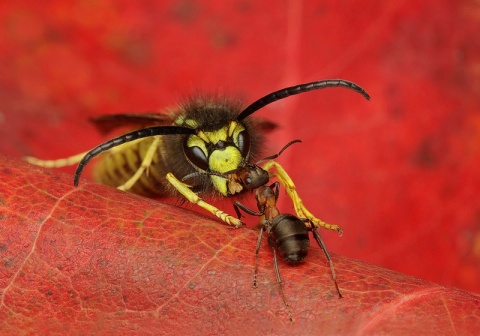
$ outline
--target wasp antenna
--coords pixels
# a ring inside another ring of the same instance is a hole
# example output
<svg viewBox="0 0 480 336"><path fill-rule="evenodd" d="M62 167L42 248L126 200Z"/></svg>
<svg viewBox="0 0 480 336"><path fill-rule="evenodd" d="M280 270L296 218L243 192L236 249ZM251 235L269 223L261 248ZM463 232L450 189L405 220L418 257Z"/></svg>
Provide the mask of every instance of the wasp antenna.
<svg viewBox="0 0 480 336"><path fill-rule="evenodd" d="M274 102L288 97L294 95L314 90L330 87L343 87L354 91L361 94L368 100L370 100L369 94L362 88L358 85L350 81L339 79L330 79L328 80L324 80L307 83L285 88L271 93L259 99L251 104L246 108L237 116L237 120L242 120L267 105Z"/></svg>
<svg viewBox="0 0 480 336"><path fill-rule="evenodd" d="M185 134L194 134L196 133L195 129L177 126L158 126L137 130L123 135L107 141L95 147L86 154L79 163L74 174L74 186L78 186L80 176L84 168L90 160L101 153L119 145L139 139L153 136L162 135Z"/></svg>

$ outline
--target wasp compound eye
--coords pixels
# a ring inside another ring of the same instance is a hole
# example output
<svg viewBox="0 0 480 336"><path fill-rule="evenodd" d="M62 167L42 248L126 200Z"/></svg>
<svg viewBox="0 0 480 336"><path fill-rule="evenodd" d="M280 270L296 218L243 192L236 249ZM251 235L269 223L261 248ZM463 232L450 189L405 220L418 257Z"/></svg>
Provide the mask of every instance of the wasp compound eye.
<svg viewBox="0 0 480 336"><path fill-rule="evenodd" d="M192 146L194 147L186 147L185 149L185 153L189 161L200 169L205 171L208 170L208 161L207 157L200 147L196 146Z"/></svg>
<svg viewBox="0 0 480 336"><path fill-rule="evenodd" d="M238 134L237 143L237 145L243 157L247 157L248 153L249 153L251 144L250 141L250 137L247 131L243 131Z"/></svg>

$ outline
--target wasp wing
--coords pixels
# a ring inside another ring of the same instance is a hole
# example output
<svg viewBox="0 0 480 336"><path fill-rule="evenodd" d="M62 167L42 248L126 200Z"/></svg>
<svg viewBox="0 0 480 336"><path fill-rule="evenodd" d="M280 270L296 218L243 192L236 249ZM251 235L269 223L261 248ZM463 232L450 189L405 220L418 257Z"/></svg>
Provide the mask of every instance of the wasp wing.
<svg viewBox="0 0 480 336"><path fill-rule="evenodd" d="M106 115L91 117L90 120L101 134L106 134L118 128L125 127L132 129L136 129L154 126L171 125L173 124L173 117L167 114L148 112L150 113L145 113L137 114L129 113Z"/></svg>
<svg viewBox="0 0 480 336"><path fill-rule="evenodd" d="M256 117L258 118L254 118L250 119L250 122L258 131L267 133L270 132L278 127L277 124L274 123L265 119L260 118Z"/></svg>

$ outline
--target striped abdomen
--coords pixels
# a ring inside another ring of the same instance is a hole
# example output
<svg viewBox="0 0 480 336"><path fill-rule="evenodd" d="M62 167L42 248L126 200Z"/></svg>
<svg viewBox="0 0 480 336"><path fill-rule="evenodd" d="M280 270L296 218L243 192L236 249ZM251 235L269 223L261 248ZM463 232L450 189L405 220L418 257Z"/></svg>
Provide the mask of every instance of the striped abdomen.
<svg viewBox="0 0 480 336"><path fill-rule="evenodd" d="M115 187L122 185L131 178L140 167L147 152L155 139L153 137L127 143L119 146L102 155L101 159L95 168L93 174L96 181L108 185ZM167 159L167 154L164 150L164 144L162 139L157 150L154 151L152 163L146 171L142 174L140 178L128 191L136 194L153 197L169 195L171 188L168 182L165 178L166 174L171 171L172 161ZM178 159L183 157L183 151L173 156Z"/></svg>
<svg viewBox="0 0 480 336"><path fill-rule="evenodd" d="M304 261L308 253L309 245L309 230L301 220L293 215L289 214L282 214L275 217L272 223L270 235L280 254L287 263L292 264L298 264Z"/></svg>

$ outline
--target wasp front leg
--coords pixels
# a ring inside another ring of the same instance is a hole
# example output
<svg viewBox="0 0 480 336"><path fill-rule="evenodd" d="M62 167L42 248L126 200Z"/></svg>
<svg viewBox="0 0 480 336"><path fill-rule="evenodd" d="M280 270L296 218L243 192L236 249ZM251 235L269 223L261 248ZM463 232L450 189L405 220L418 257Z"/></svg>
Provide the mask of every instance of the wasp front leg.
<svg viewBox="0 0 480 336"><path fill-rule="evenodd" d="M326 229L336 231L341 234L343 232L340 226L332 224L329 224L317 218L309 211L305 207L302 200L297 193L295 185L290 177L280 164L272 160L265 164L262 168L270 173L272 177L276 177L285 189L287 193L291 199L293 203L296 214L299 218L305 218L309 220L316 227L322 227ZM270 171L275 168L276 172Z"/></svg>
<svg viewBox="0 0 480 336"><path fill-rule="evenodd" d="M242 221L239 219L229 215L210 204L206 202L190 189L190 187L184 183L178 180L172 173L167 173L166 178L175 188L179 192L189 201L195 204L208 211L220 219L224 222L237 228L243 225Z"/></svg>

